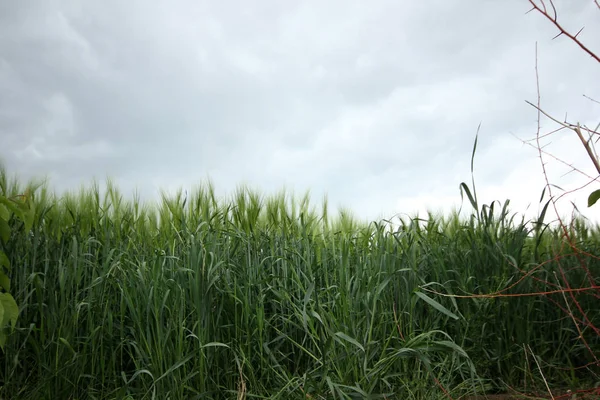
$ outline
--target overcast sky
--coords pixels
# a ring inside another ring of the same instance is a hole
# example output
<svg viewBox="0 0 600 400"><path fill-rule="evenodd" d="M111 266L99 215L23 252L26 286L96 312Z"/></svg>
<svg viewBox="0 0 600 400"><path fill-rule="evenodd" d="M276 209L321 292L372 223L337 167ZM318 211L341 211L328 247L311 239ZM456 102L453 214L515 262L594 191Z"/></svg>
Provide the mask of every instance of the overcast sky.
<svg viewBox="0 0 600 400"><path fill-rule="evenodd" d="M220 194L229 194L243 182L267 194L286 188L301 194L310 189L316 205L326 193L332 207L343 206L368 219L433 210L447 210L460 203L459 183L470 182L470 156L477 127L481 123L474 173L481 201L511 199L514 212L536 211L544 183L537 151L518 141L535 137L537 112L524 101L536 102L535 45L538 41L542 107L558 117L595 127L600 121L600 106L582 95L600 100L600 66L566 38L551 39L558 31L530 7L527 0L449 0L413 1L385 0L253 1L18 1L0 0L0 158L10 172L25 178L47 176L59 192L111 176L127 195L137 187L145 199L158 195L158 189L190 188L210 177ZM600 12L592 0L556 0L560 22L574 32L586 26L579 38L600 53ZM549 152L595 176L594 169L573 131L553 134ZM548 159L552 182L568 190L583 179ZM600 221L600 207L586 209L587 195L596 185L571 198L584 214ZM544 119L543 133L557 127Z"/></svg>

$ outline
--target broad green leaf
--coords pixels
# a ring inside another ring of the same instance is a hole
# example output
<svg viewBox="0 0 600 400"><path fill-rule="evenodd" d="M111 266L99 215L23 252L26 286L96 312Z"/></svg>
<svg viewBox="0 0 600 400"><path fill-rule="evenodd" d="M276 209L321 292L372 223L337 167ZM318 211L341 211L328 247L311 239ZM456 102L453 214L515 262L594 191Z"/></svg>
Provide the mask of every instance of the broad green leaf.
<svg viewBox="0 0 600 400"><path fill-rule="evenodd" d="M10 213L8 209L4 204L0 204L0 219L4 219L4 220L8 221L10 217Z"/></svg>
<svg viewBox="0 0 600 400"><path fill-rule="evenodd" d="M10 270L10 262L8 258L4 252L0 251L0 268L5 268L8 270Z"/></svg>
<svg viewBox="0 0 600 400"><path fill-rule="evenodd" d="M10 323L13 330L18 318L19 311L18 306L12 295L8 293L0 293L0 303L2 307L2 313L1 326L3 327Z"/></svg>
<svg viewBox="0 0 600 400"><path fill-rule="evenodd" d="M429 304L437 310L446 315L456 320L460 319L459 318L445 307L435 300L423 293L418 291L414 294L424 301Z"/></svg>
<svg viewBox="0 0 600 400"><path fill-rule="evenodd" d="M25 233L29 233L33 225L35 217L35 209L31 200L28 201L22 204L23 217L24 227Z"/></svg>
<svg viewBox="0 0 600 400"><path fill-rule="evenodd" d="M23 220L23 213L20 207L19 208L19 203L10 200L3 196L0 196L0 204L4 205L9 211L16 215L19 219Z"/></svg>
<svg viewBox="0 0 600 400"><path fill-rule="evenodd" d="M596 203L600 198L600 189L598 190L596 190L589 195L588 200L588 207L590 207Z"/></svg>
<svg viewBox="0 0 600 400"><path fill-rule="evenodd" d="M5 331L6 324L4 321L4 312L5 314L4 306L3 302L0 302L0 348L4 349L7 337L6 330Z"/></svg>
<svg viewBox="0 0 600 400"><path fill-rule="evenodd" d="M11 230L9 224L8 226L8 222L3 219L0 219L0 239L4 242L6 243L10 238Z"/></svg>
<svg viewBox="0 0 600 400"><path fill-rule="evenodd" d="M31 211L25 212L23 221L24 223L24 229L25 233L29 233L33 225L35 214L32 209Z"/></svg>
<svg viewBox="0 0 600 400"><path fill-rule="evenodd" d="M29 198L16 202L15 203L20 210L24 213L29 211L31 208L31 204L30 197L27 197Z"/></svg>
<svg viewBox="0 0 600 400"><path fill-rule="evenodd" d="M0 287L4 289L5 289L6 292L10 292L10 280L9 278L4 272L0 271Z"/></svg>

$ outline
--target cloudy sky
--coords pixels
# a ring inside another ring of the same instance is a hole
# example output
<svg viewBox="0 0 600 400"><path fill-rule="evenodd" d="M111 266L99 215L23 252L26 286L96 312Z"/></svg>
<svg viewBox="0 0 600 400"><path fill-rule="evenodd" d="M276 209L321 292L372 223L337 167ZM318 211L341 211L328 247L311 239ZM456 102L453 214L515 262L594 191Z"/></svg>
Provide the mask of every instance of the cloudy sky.
<svg viewBox="0 0 600 400"><path fill-rule="evenodd" d="M127 195L137 188L145 198L154 198L160 189L190 188L210 177L220 194L229 194L242 182L268 194L285 188L301 194L309 189L316 204L327 193L331 207L343 206L368 219L433 210L447 210L460 203L459 183L470 182L470 157L477 127L481 123L474 170L480 201L511 199L513 212L537 211L544 180L536 150L519 141L535 137L537 113L525 100L536 102L535 45L538 41L542 107L553 115L594 127L600 122L600 106L582 95L600 100L600 66L566 38L551 39L557 32L549 22L532 11L527 0L456 0L406 1L395 0L219 1L18 1L0 0L0 158L10 173L26 178L46 176L59 192L110 176ZM574 32L585 26L580 39L600 53L600 11L592 0L556 0L560 22ZM595 177L594 170L574 132L562 131L545 140L546 150ZM585 182L584 178L548 158L551 181L567 190ZM563 201L567 213L572 199L586 216L600 220L600 207L587 209L586 200L592 186ZM542 120L543 134L557 126Z"/></svg>

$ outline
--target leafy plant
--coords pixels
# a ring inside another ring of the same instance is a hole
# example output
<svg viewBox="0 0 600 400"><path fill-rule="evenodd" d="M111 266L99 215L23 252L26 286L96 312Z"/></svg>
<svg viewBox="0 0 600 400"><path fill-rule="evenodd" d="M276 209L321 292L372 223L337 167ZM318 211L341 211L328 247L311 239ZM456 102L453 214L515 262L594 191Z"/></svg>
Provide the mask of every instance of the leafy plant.
<svg viewBox="0 0 600 400"><path fill-rule="evenodd" d="M5 251L6 246L11 238L11 222L15 221L23 223L25 232L29 232L33 223L34 211L30 206L29 195L19 196L16 198L8 198L4 195L0 195L0 346L3 350L7 339L6 328L10 326L11 333L13 331L18 318L19 310L17 303L11 293L11 282L10 278L11 266L10 260Z"/></svg>
<svg viewBox="0 0 600 400"><path fill-rule="evenodd" d="M437 294L491 293L514 283L522 274L514 266L529 270L533 278L522 281L512 290L523 293L553 289L550 279L557 270L553 259L561 239L553 228L541 229L532 237L525 223L510 216L506 206L476 204L471 218L461 219L457 213L446 217L413 218L367 223L358 221L345 211L333 218L325 206L311 208L307 196L298 201L284 193L267 197L242 187L230 198L217 199L210 184L188 194L165 195L157 204L124 198L110 182L104 193L97 186L58 196L43 187L27 199L15 198L6 206L11 235L2 248L12 263L10 293L20 302L19 324L7 344L0 368L0 396L21 399L80 398L192 399L197 398L273 398L278 399L373 398L439 399L466 395L509 384L518 386L527 370L535 367L522 351L521 343L529 343L533 352L554 365L587 365L589 356L576 340L579 335L553 304L560 296L497 298L455 298ZM576 226L578 237L586 237L586 246L600 246L600 229ZM578 281L577 260L565 253L561 262L569 279ZM581 305L590 309L587 317L597 325L600 314L592 296L581 296ZM565 381L565 373L558 370L545 374L550 383ZM595 350L600 344L591 331L581 332ZM598 274L600 263L590 259L591 273ZM16 185L6 195L24 191ZM582 378L575 367L571 380ZM548 262L544 271L532 266Z"/></svg>

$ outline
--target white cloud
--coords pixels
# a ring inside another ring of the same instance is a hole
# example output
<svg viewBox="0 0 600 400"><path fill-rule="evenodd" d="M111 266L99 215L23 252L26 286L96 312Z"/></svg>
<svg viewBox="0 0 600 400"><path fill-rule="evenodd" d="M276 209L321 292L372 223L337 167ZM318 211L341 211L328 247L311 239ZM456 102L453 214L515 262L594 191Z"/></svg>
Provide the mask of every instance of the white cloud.
<svg viewBox="0 0 600 400"><path fill-rule="evenodd" d="M265 0L253 3L177 1L150 5L142 1L90 3L57 2L22 2L6 5L0 19L0 156L11 170L25 177L50 174L60 190L110 174L126 193L137 186L146 197L157 194L157 188L191 187L210 175L220 192L228 192L244 181L270 193L284 186L301 193L310 188L316 201L327 192L333 206L344 205L366 219L457 206L460 201L459 182L470 182L470 156L477 125L482 122L475 171L478 192L484 202L510 198L515 212L536 207L543 181L535 151L522 145L511 133L528 140L535 132L536 111L524 102L536 99L534 44L538 40L540 80L543 107L561 119L566 111L570 118L596 125L599 106L581 95L600 98L597 64L566 38L551 39L556 32L549 22L529 10L528 1L466 1L406 2L379 0L374 2L308 1L294 4ZM600 52L600 13L591 4L556 1L562 22L574 31L585 25L581 38ZM574 135L560 133L552 138L557 155L593 172ZM552 171L553 179L565 185L579 183L573 174L562 179L560 168ZM574 199L586 215L596 215L585 207L586 188ZM553 126L544 120L544 133Z"/></svg>

